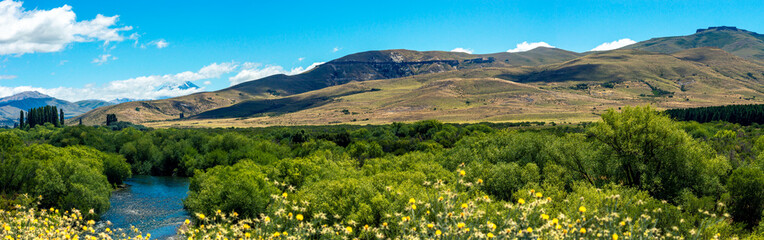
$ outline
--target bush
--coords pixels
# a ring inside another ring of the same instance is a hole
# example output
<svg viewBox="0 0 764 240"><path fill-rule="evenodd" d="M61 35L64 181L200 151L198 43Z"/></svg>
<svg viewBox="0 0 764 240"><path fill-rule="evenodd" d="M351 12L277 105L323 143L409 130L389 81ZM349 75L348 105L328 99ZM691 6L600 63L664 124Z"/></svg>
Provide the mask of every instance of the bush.
<svg viewBox="0 0 764 240"><path fill-rule="evenodd" d="M752 228L758 224L762 217L762 211L764 211L764 173L757 167L742 167L733 171L727 183L727 187L732 198L732 202L730 209L734 220L745 223L748 228Z"/></svg>
<svg viewBox="0 0 764 240"><path fill-rule="evenodd" d="M232 166L217 166L212 168L205 172L198 171L191 179L188 196L184 201L185 206L192 212L211 215L218 210L229 212L236 212L242 216L249 217L255 217L259 214L265 211L272 199L271 196L279 193L278 188L272 183L266 179L261 167L250 161L245 160Z"/></svg>
<svg viewBox="0 0 764 240"><path fill-rule="evenodd" d="M687 189L700 196L719 194L723 189L719 178L725 175L730 168L729 163L722 157L718 157L708 145L695 141L667 116L660 114L649 106L643 107L627 107L619 113L610 108L602 117L602 121L589 129L589 135L606 146L613 158L601 158L602 164L611 165L613 170L606 175L612 182L621 182L626 185L649 191L654 196L661 199L674 200L682 190Z"/></svg>

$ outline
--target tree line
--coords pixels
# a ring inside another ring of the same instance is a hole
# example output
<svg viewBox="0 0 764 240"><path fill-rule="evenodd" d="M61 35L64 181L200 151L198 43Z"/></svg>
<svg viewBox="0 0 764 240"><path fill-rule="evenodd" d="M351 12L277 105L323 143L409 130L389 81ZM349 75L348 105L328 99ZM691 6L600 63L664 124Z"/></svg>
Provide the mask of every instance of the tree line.
<svg viewBox="0 0 764 240"><path fill-rule="evenodd" d="M760 124L764 123L764 104L749 104L745 105L731 105L723 106L705 107L691 108L671 109L665 111L668 115L677 120L684 121L696 121L702 123L716 121L722 121L746 125L750 125L754 123Z"/></svg>
<svg viewBox="0 0 764 240"><path fill-rule="evenodd" d="M57 127L63 126L65 123L64 117L64 113L63 109L59 109L55 106L46 105L41 107L31 109L26 113L22 110L19 117L19 127L23 129L24 128L33 128L39 125L43 125L46 123L50 123Z"/></svg>

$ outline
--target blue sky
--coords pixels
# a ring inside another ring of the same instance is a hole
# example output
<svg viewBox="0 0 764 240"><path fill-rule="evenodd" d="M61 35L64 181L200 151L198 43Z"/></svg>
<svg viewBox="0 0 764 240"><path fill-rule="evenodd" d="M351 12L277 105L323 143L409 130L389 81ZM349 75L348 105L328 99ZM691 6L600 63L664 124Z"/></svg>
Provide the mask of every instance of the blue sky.
<svg viewBox="0 0 764 240"><path fill-rule="evenodd" d="M153 98L186 94L196 91L214 91L242 81L277 73L297 74L316 64L361 51L388 49L441 50L446 51L461 48L477 53L495 53L517 48L517 44L543 42L555 47L580 52L591 50L601 44L628 38L636 42L655 37L693 34L697 28L724 25L733 26L764 34L764 4L760 1L445 1L158 1L133 0L129 1L4 1L0 2L0 97L26 90L35 90L67 100L128 98ZM188 80L201 88L186 90L167 88L159 92L160 85L171 85Z"/></svg>

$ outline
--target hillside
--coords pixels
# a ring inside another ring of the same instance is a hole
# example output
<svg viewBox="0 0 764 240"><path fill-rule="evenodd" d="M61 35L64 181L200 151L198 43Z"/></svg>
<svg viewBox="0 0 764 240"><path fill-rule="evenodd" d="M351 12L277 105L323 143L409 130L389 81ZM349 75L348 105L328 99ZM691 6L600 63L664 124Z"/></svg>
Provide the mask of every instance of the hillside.
<svg viewBox="0 0 764 240"><path fill-rule="evenodd" d="M625 47L627 49L636 49L654 52L667 53L673 53L693 48L706 47L710 47L719 48L740 57L764 63L764 35L749 31L732 27L711 27L707 29L698 29L695 34L684 36L667 37L655 38Z"/></svg>
<svg viewBox="0 0 764 240"><path fill-rule="evenodd" d="M310 71L298 75L290 76L281 74L247 82L214 92L199 93L180 97L158 100L129 102L98 109L78 117L76 120L83 119L84 124L103 124L106 114L116 114L118 119L138 123L177 119L181 113L188 116L250 100L274 99L356 81L398 78L417 75L452 71L460 69L472 69L488 67L535 66L543 64L563 62L580 56L580 54L555 48L538 48L530 51L518 53L474 54L437 51L428 51L424 52L405 50L372 51L353 54L323 64Z"/></svg>
<svg viewBox="0 0 764 240"><path fill-rule="evenodd" d="M74 117L85 113L93 109L104 106L113 105L110 103L105 101L95 100L86 100L75 102L71 102L54 98L50 96L37 92L33 92L24 92L3 98L0 98L0 125L11 126L18 122L19 115L20 111L28 111L29 109L48 105L58 106L57 107L63 110L66 118Z"/></svg>
<svg viewBox="0 0 764 240"><path fill-rule="evenodd" d="M595 53L565 62L532 67L489 67L477 69L467 69L384 80L354 82L276 99L247 101L230 106L201 113L186 120L151 123L147 125L160 127L179 126L239 126L302 125L344 123L371 124L428 119L461 122L492 121L538 121L570 122L594 120L605 108L616 108L626 105L651 104L659 108L707 106L726 104L759 103L764 95L764 67L715 48L696 48L669 55L637 50L619 50Z"/></svg>
<svg viewBox="0 0 764 240"><path fill-rule="evenodd" d="M79 117L87 124L103 124L106 114L115 113L120 120L159 126L193 122L197 124L221 122L232 125L312 124L360 121L377 122L404 121L431 118L458 121L495 121L537 119L564 121L593 119L603 108L650 103L662 108L705 106L724 104L753 103L762 99L764 72L764 36L756 33L731 27L711 27L687 36L656 38L613 51L577 53L554 48L537 48L530 51L517 53L472 54L440 51L389 50L361 52L330 61L302 74L294 75L275 75L247 82L217 91L160 100L131 102L97 109ZM182 112L187 119L179 119Z"/></svg>

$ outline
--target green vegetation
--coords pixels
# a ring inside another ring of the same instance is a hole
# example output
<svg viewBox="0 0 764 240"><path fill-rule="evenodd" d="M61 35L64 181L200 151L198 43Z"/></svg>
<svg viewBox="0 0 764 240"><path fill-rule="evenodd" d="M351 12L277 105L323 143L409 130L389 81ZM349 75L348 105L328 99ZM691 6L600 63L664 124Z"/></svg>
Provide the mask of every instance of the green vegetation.
<svg viewBox="0 0 764 240"><path fill-rule="evenodd" d="M689 108L679 109L670 109L665 112L670 116L678 120L685 121L695 121L703 123L705 122L722 121L746 125L750 125L754 123L760 124L764 124L764 104L750 104L746 105L734 105L710 107Z"/></svg>
<svg viewBox="0 0 764 240"><path fill-rule="evenodd" d="M589 124L550 126L544 123L524 124L446 124L435 120L374 126L320 126L231 129L147 129L76 126L61 128L38 126L27 131L9 130L2 131L3 167L2 181L11 183L2 191L7 196L24 193L43 195L43 206L90 208L102 213L103 202L108 203L109 184L117 184L132 172L138 174L192 176L189 196L183 203L196 216L184 234L196 238L221 232L229 237L262 236L268 238L285 233L310 238L335 238L327 234L344 230L343 236L370 239L381 233L390 238L417 236L421 238L433 237L436 231L459 238L488 236L563 238L641 234L650 238L721 238L762 236L760 223L764 206L764 132L757 125L747 126L724 122L704 123L675 121L649 106L608 110L599 122ZM61 181L43 181L60 175ZM31 178L13 177L26 172ZM10 170L4 166L25 166Z"/></svg>
<svg viewBox="0 0 764 240"><path fill-rule="evenodd" d="M49 123L55 126L62 126L64 123L64 114L63 109L59 110L56 106L47 105L42 107L29 109L26 118L23 110L20 114L19 121L20 122L19 127L22 128L32 128L38 125L43 125Z"/></svg>

